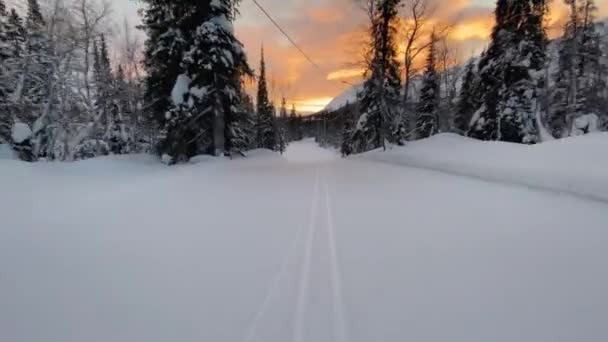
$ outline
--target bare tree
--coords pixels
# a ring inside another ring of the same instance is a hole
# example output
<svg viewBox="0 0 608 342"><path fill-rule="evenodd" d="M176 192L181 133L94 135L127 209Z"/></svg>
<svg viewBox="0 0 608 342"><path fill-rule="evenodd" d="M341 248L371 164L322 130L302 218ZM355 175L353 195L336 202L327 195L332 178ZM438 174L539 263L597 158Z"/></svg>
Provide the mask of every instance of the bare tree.
<svg viewBox="0 0 608 342"><path fill-rule="evenodd" d="M141 78L141 72L140 68L141 64L143 45L138 35L133 32L133 27L126 17L123 23L123 41L122 43L120 60L129 82L132 82Z"/></svg>
<svg viewBox="0 0 608 342"><path fill-rule="evenodd" d="M435 10L431 4L431 0L405 0L403 8L405 22L404 33L405 38L404 51L404 77L403 104L404 111L408 102L410 93L412 78L420 71L415 62L420 55L427 49L430 43L425 37L425 30L429 21Z"/></svg>
<svg viewBox="0 0 608 342"><path fill-rule="evenodd" d="M439 120L441 131L448 131L452 129L453 125L453 112L452 107L457 96L458 89L457 84L462 75L463 68L461 66L458 50L451 45L449 37L445 36L437 43L438 49L437 55L438 69L440 72L442 93L441 94L441 107Z"/></svg>
<svg viewBox="0 0 608 342"><path fill-rule="evenodd" d="M77 29L81 36L80 42L83 61L83 68L82 72L83 76L83 99L91 108L93 107L91 74L93 64L92 57L92 49L94 41L106 30L109 17L111 13L111 6L108 0L73 0L73 8L75 24Z"/></svg>

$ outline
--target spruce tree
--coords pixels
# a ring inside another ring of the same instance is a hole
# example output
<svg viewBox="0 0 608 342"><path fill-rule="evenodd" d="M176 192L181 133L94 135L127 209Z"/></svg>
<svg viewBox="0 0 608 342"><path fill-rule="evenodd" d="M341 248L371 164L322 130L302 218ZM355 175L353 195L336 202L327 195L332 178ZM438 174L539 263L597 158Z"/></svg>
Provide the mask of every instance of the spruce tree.
<svg viewBox="0 0 608 342"><path fill-rule="evenodd" d="M200 4L196 6L197 10L201 11L200 15L205 15L204 20L194 29L192 46L185 54L183 63L185 71L191 80L190 89L191 108L188 121L196 126L200 124L199 133L211 126L211 143L209 147L199 144L199 153L207 153L215 155L222 155L226 152L231 153L243 153L247 148L250 135L247 131L251 119L243 108L241 79L246 75L250 75L251 71L248 65L242 44L235 38L233 24L236 2L232 0L213 0L206 4Z"/></svg>
<svg viewBox="0 0 608 342"><path fill-rule="evenodd" d="M457 104L454 120L454 126L457 132L462 135L466 135L468 131L472 116L479 106L480 105L479 96L475 91L478 83L476 72L476 63L472 61L468 63L462 83Z"/></svg>
<svg viewBox="0 0 608 342"><path fill-rule="evenodd" d="M266 77L266 67L263 48L261 49L260 73L258 77L257 106L257 120L256 124L258 147L263 149L276 150L277 144L277 133L275 130L275 121L274 108L269 98Z"/></svg>
<svg viewBox="0 0 608 342"><path fill-rule="evenodd" d="M103 34L100 39L99 44L95 43L94 49L97 49L94 53L94 65L95 83L97 92L96 97L96 109L105 124L105 130L104 134L107 138L112 125L112 117L110 109L114 95L113 89L114 81L111 68L107 43Z"/></svg>
<svg viewBox="0 0 608 342"><path fill-rule="evenodd" d="M181 64L189 39L188 32L181 31L186 21L179 19L185 17L188 6L177 4L171 0L144 0L146 6L144 14L142 27L147 35L144 54L144 67L146 72L144 96L146 109L162 130L160 138L161 142L157 148L159 154L163 154L172 148L168 130L173 118L170 113L174 105L171 98L171 93L178 77L182 72ZM169 162L177 162L176 159Z"/></svg>
<svg viewBox="0 0 608 342"><path fill-rule="evenodd" d="M41 116L45 102L49 101L49 81L52 76L50 44L50 40L46 31L46 23L41 12L38 0L28 0L28 9L25 27L26 33L27 75L25 75L23 94L25 102L34 117L37 118Z"/></svg>
<svg viewBox="0 0 608 342"><path fill-rule="evenodd" d="M133 148L133 143L129 128L132 128L133 123L130 117L129 106L129 99L124 95L128 94L128 85L126 81L124 71L121 65L119 65L116 75L113 79L110 89L111 101L109 104L111 124L106 139L111 153L116 154L126 154L132 152Z"/></svg>
<svg viewBox="0 0 608 342"><path fill-rule="evenodd" d="M0 143L5 143L10 141L10 132L12 124L12 118L8 111L9 105L9 97L11 90L11 83L9 79L9 70L7 66L7 62L11 56L9 41L7 33L8 29L8 13L4 1L0 0Z"/></svg>
<svg viewBox="0 0 608 342"><path fill-rule="evenodd" d="M543 87L543 69L545 65L546 36L542 25L547 8L545 0L498 0L495 13L496 21L490 46L483 56L479 64L480 76L480 91L484 94L481 107L475 114L469 133L471 137L483 140L496 140L519 143L535 144L539 140L536 116L539 109L539 89Z"/></svg>
<svg viewBox="0 0 608 342"><path fill-rule="evenodd" d="M554 75L554 85L551 91L551 104L547 120L552 134L557 138L565 137L571 134L572 127L576 119L587 114L601 112L601 93L606 85L604 77L606 73L606 66L601 63L602 52L600 48L600 37L596 30L595 15L597 9L593 0L565 0L570 9L570 17L564 28L564 33L558 44L559 52L558 69Z"/></svg>
<svg viewBox="0 0 608 342"><path fill-rule="evenodd" d="M352 143L352 149L354 153L359 153L385 146L385 141L390 140L397 143L400 137L392 137L390 132L397 132L391 128L395 125L394 120L398 111L397 107L400 101L401 82L399 76L399 63L397 59L397 47L396 43L398 15L400 0L382 0L375 4L370 33L372 42L369 62L367 73L370 77L365 81L363 90L359 95L361 115L350 139Z"/></svg>
<svg viewBox="0 0 608 342"><path fill-rule="evenodd" d="M149 34L146 57L146 65L149 72L147 83L147 97L165 130L158 150L167 162L174 163L187 160L198 154L221 155L225 153L241 153L249 147L251 119L242 106L242 77L250 73L242 44L235 38L232 23L236 14L237 1L229 0L190 1L178 4L171 1L149 0L144 24Z"/></svg>
<svg viewBox="0 0 608 342"><path fill-rule="evenodd" d="M423 77L423 82L420 100L418 105L416 123L416 132L417 138L427 138L438 133L439 127L438 109L439 109L440 84L439 76L436 70L436 64L435 35L432 33L426 64L426 68Z"/></svg>

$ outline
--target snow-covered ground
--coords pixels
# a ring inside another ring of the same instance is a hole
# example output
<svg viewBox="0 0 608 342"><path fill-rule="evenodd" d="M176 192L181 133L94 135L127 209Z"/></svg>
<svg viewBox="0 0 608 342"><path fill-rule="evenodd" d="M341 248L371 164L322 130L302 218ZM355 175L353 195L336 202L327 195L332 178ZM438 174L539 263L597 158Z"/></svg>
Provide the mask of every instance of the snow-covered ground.
<svg viewBox="0 0 608 342"><path fill-rule="evenodd" d="M12 160L0 160L0 293L0 340L15 342L167 342L213 341L218 342L365 342L376 341L559 342L608 340L608 206L602 157L608 137L600 135L548 143L535 148L474 142L451 136L441 136L387 152L376 152L344 160L308 141L292 145L284 158L258 150L250 158L231 161L203 157L192 164L169 168L150 157L105 158L69 164L27 164ZM568 178L569 189L582 189L583 193L553 187ZM521 182L544 181L536 187Z"/></svg>

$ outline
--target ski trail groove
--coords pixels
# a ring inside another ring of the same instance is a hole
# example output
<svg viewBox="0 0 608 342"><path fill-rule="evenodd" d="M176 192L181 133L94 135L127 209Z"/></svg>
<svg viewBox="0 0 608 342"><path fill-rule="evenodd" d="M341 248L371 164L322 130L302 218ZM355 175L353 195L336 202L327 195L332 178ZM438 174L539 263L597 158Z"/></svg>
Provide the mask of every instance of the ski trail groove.
<svg viewBox="0 0 608 342"><path fill-rule="evenodd" d="M269 307L271 299L278 289L281 281L289 269L289 262L291 258L297 250L298 245L303 236L306 225L302 224L298 230L289 248L288 248L278 273L272 280L269 285L267 293L247 330L247 332L243 341L246 342L252 342L254 339L261 321ZM315 171L314 188L312 196L310 213L316 205L318 194L319 174Z"/></svg>
<svg viewBox="0 0 608 342"><path fill-rule="evenodd" d="M325 197L327 216L328 241L330 260L330 271L332 296L333 322L334 342L347 342L348 339L345 312L344 307L341 272L338 259L337 247L335 237L335 227L331 197L328 184L327 179L324 179Z"/></svg>
<svg viewBox="0 0 608 342"><path fill-rule="evenodd" d="M301 269L298 295L295 311L293 335L293 342L304 342L304 319L306 312L308 302L312 252L316 228L317 209L320 195L320 180L319 167L315 169L316 176L315 187L309 219L309 223L305 246L304 247L304 254Z"/></svg>

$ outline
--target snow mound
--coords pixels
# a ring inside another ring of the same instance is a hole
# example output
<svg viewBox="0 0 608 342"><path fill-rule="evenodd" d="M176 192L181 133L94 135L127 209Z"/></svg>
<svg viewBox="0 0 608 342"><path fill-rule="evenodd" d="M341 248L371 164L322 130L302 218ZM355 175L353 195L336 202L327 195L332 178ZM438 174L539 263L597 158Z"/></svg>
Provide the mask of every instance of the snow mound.
<svg viewBox="0 0 608 342"><path fill-rule="evenodd" d="M172 102L177 106L183 104L185 95L189 92L189 88L192 81L188 76L184 74L180 74L177 79L171 93Z"/></svg>
<svg viewBox="0 0 608 342"><path fill-rule="evenodd" d="M15 159L14 153L13 152L11 148L8 144L0 144L0 160L7 159Z"/></svg>
<svg viewBox="0 0 608 342"><path fill-rule="evenodd" d="M532 189L567 194L608 203L608 159L599 157L608 149L608 133L598 133L572 138L553 141L533 146L496 142L483 142L451 134L443 134L427 139L411 143L404 147L395 148L387 152L373 151L359 157L368 160L416 168L426 169L493 182L497 182L528 187Z"/></svg>
<svg viewBox="0 0 608 342"><path fill-rule="evenodd" d="M11 135L12 141L18 144L19 144L30 138L32 135L32 131L28 125L24 123L18 122L16 123L15 123L12 129Z"/></svg>

